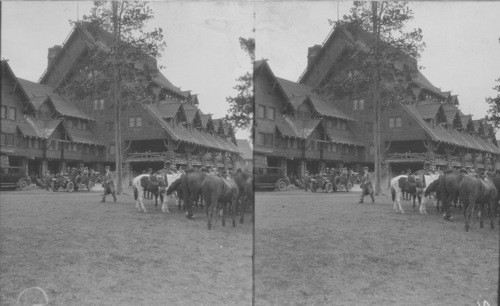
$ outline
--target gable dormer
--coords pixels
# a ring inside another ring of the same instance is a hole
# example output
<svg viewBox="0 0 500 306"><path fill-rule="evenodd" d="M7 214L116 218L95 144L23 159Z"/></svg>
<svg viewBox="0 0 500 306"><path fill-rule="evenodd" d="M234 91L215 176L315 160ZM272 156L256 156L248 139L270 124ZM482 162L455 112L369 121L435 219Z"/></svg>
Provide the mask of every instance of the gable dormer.
<svg viewBox="0 0 500 306"><path fill-rule="evenodd" d="M303 119L307 120L308 119L312 119L315 117L314 112L314 107L310 100L311 99L305 99L302 103L297 106L296 111L296 118L299 119Z"/></svg>

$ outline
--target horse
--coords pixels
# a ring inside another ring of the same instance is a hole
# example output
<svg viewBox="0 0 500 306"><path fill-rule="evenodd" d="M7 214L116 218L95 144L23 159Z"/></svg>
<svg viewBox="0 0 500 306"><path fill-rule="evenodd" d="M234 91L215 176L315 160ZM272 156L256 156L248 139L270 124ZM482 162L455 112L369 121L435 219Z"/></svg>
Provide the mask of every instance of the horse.
<svg viewBox="0 0 500 306"><path fill-rule="evenodd" d="M498 196L498 192L497 189L490 179L481 180L481 179L473 177L466 177L459 183L459 193L464 206L465 230L468 232L470 228L470 220L472 216L475 216L475 209L478 208L479 212L480 228L483 228L483 215L485 211L485 205L489 205L492 209L491 216L491 229L494 229L496 214L496 200Z"/></svg>
<svg viewBox="0 0 500 306"><path fill-rule="evenodd" d="M410 196L410 202L412 198L413 200L413 211L415 211L416 203L416 199L418 199L420 207L422 204L422 196L424 188L424 185L422 181L421 177L419 177L415 178L414 176L410 175L407 177L400 177L398 181L400 187L401 185L402 187L402 191L407 193L406 194Z"/></svg>
<svg viewBox="0 0 500 306"><path fill-rule="evenodd" d="M421 204L419 212L422 214L427 214L426 208L426 204L432 193L433 195L434 193L435 201L435 205L438 211L439 209L439 203L441 199L440 197L439 184L439 175L437 175L437 177L429 183L427 185L424 192L424 199ZM426 178L426 182L427 184L427 180Z"/></svg>
<svg viewBox="0 0 500 306"><path fill-rule="evenodd" d="M177 196L177 205L180 210L181 208L181 201L183 201L182 196L183 192L182 187L182 180L179 178L169 185L167 191L167 196Z"/></svg>
<svg viewBox="0 0 500 306"><path fill-rule="evenodd" d="M391 179L389 184L391 192L393 204L393 209L396 213L400 211L404 215L404 211L401 205L402 188L404 187L405 178L407 180L407 175L400 175ZM403 180L400 179L404 178Z"/></svg>
<svg viewBox="0 0 500 306"><path fill-rule="evenodd" d="M238 204L237 210L240 215L240 223L244 223L244 215L246 208L251 206L253 201L253 178L251 173L246 171L242 171L230 175L235 182L238 187L239 191Z"/></svg>
<svg viewBox="0 0 500 306"><path fill-rule="evenodd" d="M207 207L208 221L208 228L210 231L213 227L212 222L213 215L217 208L219 202L222 202L222 225L225 226L225 213L228 209L228 203L233 207L232 220L233 227L236 227L235 210L239 196L239 189L235 181L229 175L227 180L217 176L207 176L201 184L202 193Z"/></svg>
<svg viewBox="0 0 500 306"><path fill-rule="evenodd" d="M170 169L162 169L156 172L157 177L158 176L163 176L165 179L165 191L167 196L169 196L168 191L168 187L176 181L180 179L182 175L182 172L178 171L174 171ZM163 201L161 212L166 213L171 213L168 209L168 202L167 200ZM180 199L177 199L177 205L179 206Z"/></svg>
<svg viewBox="0 0 500 306"><path fill-rule="evenodd" d="M451 201L456 203L458 199L459 193L459 185L462 180L464 176L460 173L453 172L451 173L445 173L439 177L439 184L440 196L442 201L443 213L443 218L446 220L450 220L451 216L450 211L450 205Z"/></svg>
<svg viewBox="0 0 500 306"><path fill-rule="evenodd" d="M201 186L206 177L209 176L206 172L188 172L181 175L182 191L183 191L182 196L186 209L186 217L190 219L195 219L192 211L192 202L198 200L201 193ZM207 212L208 210L208 204L207 206Z"/></svg>
<svg viewBox="0 0 500 306"><path fill-rule="evenodd" d="M134 193L134 198L136 202L136 209L139 211L147 212L143 204L144 194L145 191L151 192L154 197L155 203L155 208L158 208L158 197L159 195L163 206L165 201L163 194L165 193L165 178L157 175L142 174L132 179L132 186Z"/></svg>

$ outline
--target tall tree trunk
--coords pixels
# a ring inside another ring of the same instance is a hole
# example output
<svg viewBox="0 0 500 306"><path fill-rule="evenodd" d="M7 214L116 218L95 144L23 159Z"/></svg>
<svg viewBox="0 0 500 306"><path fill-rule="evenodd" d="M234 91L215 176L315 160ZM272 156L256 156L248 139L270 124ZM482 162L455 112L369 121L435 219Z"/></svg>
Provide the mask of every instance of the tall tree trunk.
<svg viewBox="0 0 500 306"><path fill-rule="evenodd" d="M375 183L375 194L378 195L381 193L381 179L380 156L381 152L380 129L380 84L379 61L379 49L380 51L379 45L380 39L378 31L377 4L374 0L372 3L372 11L373 33L376 39L375 46L375 56L376 68L374 71L373 95L374 111L374 159Z"/></svg>
<svg viewBox="0 0 500 306"><path fill-rule="evenodd" d="M118 47L119 40L118 23L118 4L117 0L112 2L113 18L113 34L114 38L113 55L113 59L114 79L112 91L113 98L113 102L115 109L115 157L116 179L116 190L117 194L121 194L123 192L122 183L122 159L121 124L121 116L120 93L119 84L118 57L119 48Z"/></svg>

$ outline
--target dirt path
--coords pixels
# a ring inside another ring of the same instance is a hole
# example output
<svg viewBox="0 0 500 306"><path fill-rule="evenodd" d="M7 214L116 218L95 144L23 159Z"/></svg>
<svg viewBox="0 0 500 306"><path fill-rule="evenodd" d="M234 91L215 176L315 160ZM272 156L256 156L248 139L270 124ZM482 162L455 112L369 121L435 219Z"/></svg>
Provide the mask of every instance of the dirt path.
<svg viewBox="0 0 500 306"><path fill-rule="evenodd" d="M107 305L251 305L252 291L252 225L248 222L235 228L218 226L212 231L208 232L205 214L199 210L195 210L198 220L189 220L170 203L171 214L165 215L153 210L149 200L145 201L149 210L147 214L136 212L133 199L129 196L120 195L117 204L110 202L100 203L100 194L96 192L54 193L41 190L33 190L26 193L16 192L2 192L0 196L0 244L1 248L0 267L0 305L15 304L19 293L26 288L39 286L48 294L50 305L86 305L90 304Z"/></svg>
<svg viewBox="0 0 500 306"><path fill-rule="evenodd" d="M432 206L430 215L422 216L412 211L409 203L404 203L405 215L395 214L387 197L378 197L375 204L357 204L358 195L353 193L313 194L300 191L256 193L255 256L255 291L256 305L475 305L477 301L487 301L492 305L496 305L499 273L499 234L498 227L493 231L488 228L479 229L477 223L470 233L465 233L462 212L452 211L455 221L445 222Z"/></svg>

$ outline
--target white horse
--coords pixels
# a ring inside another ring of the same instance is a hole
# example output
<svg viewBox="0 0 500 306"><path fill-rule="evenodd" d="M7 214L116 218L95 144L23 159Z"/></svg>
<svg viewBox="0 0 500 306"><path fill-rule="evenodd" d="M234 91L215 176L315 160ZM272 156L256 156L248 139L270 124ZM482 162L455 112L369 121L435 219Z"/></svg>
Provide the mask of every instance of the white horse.
<svg viewBox="0 0 500 306"><path fill-rule="evenodd" d="M152 200L157 204L158 197L159 195L162 202L162 206L161 211L164 213L169 213L166 192L169 184L173 182L181 176L181 173L169 173L170 171L161 170L151 175L156 178L158 183L150 181L150 174L143 174L139 175L132 180L132 187L134 191L134 195L136 202L136 210L146 212L146 210L143 201L145 188L153 188L152 192L156 193Z"/></svg>
<svg viewBox="0 0 500 306"><path fill-rule="evenodd" d="M424 195L425 195L428 187L435 181L439 179L440 174L438 172L437 174L425 175L424 176L426 186L424 191ZM424 198L420 206L419 213L422 214L427 214L426 207L427 201L430 199L431 195L429 194L428 196L424 196ZM435 206L437 205L437 201L435 198L434 204Z"/></svg>
<svg viewBox="0 0 500 306"><path fill-rule="evenodd" d="M390 189L392 197L393 204L393 208L394 212L399 212L400 210L402 214L404 214L403 207L402 209L401 203L402 191L400 186L399 185L399 179L403 177L408 179L408 175L400 175L395 177L390 180Z"/></svg>
<svg viewBox="0 0 500 306"><path fill-rule="evenodd" d="M166 173L167 182L165 188L165 195L161 211L164 213L171 213L168 209L168 201L166 195L166 191L170 185L182 176L182 171L177 171L179 172L171 172L170 174ZM180 200L176 192L169 196L173 198L176 200L176 205L178 205Z"/></svg>

